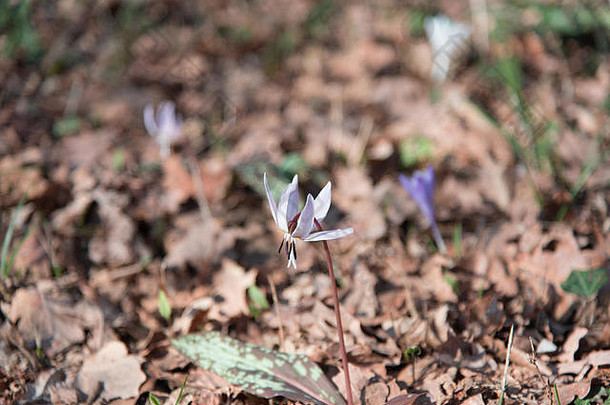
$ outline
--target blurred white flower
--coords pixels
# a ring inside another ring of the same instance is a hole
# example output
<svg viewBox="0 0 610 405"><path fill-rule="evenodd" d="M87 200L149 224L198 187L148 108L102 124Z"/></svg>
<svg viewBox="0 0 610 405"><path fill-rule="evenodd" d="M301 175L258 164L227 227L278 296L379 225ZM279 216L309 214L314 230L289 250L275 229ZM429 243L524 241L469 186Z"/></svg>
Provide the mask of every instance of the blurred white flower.
<svg viewBox="0 0 610 405"><path fill-rule="evenodd" d="M182 119L181 115L175 113L175 104L170 101L164 101L158 107L155 115L153 107L151 104L146 105L143 114L144 124L148 132L157 142L160 146L160 153L161 157L166 158L170 155L171 148L171 144L180 135L182 123Z"/></svg>
<svg viewBox="0 0 610 405"><path fill-rule="evenodd" d="M298 212L299 197L298 186L298 178L296 174L291 183L286 186L277 205L270 191L265 172L264 177L264 186L273 218L276 224L284 233L284 239L279 249L281 251L283 245L286 244L286 253L288 257L288 268L292 264L296 270L296 238L308 242L330 240L341 238L353 234L353 229L320 230L319 224L327 215L331 202L331 185L329 181L315 199L309 193L302 211Z"/></svg>
<svg viewBox="0 0 610 405"><path fill-rule="evenodd" d="M450 18L444 15L439 15L431 17L426 17L424 21L424 28L433 52L433 64L431 72L432 79L438 82L443 82L446 78L450 68L452 59L456 57L460 52L464 50L467 40L471 34L471 30L469 26L465 24L452 21Z"/></svg>

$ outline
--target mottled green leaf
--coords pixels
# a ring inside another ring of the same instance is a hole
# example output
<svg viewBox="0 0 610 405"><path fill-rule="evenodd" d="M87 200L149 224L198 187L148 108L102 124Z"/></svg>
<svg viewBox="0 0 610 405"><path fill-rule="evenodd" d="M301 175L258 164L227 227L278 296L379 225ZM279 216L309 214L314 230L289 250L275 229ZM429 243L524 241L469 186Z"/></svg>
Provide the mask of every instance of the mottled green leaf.
<svg viewBox="0 0 610 405"><path fill-rule="evenodd" d="M561 284L562 289L567 292L576 294L582 297L587 298L594 296L606 283L607 281L606 269L600 268L601 269L582 270L584 271L573 270L566 281Z"/></svg>
<svg viewBox="0 0 610 405"><path fill-rule="evenodd" d="M269 398L281 396L291 400L320 405L345 405L345 401L332 383L328 380L319 366L304 355L279 352L236 340L216 332L208 332L203 334L191 334L172 340L172 345L201 367L217 374L230 383L240 387L245 391L254 395Z"/></svg>

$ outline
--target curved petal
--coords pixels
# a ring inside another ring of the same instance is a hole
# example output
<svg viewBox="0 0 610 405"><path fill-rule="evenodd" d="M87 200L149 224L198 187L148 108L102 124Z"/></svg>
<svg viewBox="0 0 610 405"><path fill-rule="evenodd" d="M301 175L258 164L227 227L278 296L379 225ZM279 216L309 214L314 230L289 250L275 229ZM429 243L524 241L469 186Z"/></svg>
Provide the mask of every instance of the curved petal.
<svg viewBox="0 0 610 405"><path fill-rule="evenodd" d="M271 193L267 180L266 172L265 171L263 181L264 179L264 186L266 194L272 215L273 218L277 226L278 225L279 226L278 220L277 207L276 203Z"/></svg>
<svg viewBox="0 0 610 405"><path fill-rule="evenodd" d="M170 134L175 126L175 106L173 102L169 101L164 101L160 106L158 110L158 114L157 121L160 128Z"/></svg>
<svg viewBox="0 0 610 405"><path fill-rule="evenodd" d="M314 226L314 201L312 196L309 193L307 197L306 203L300 215L298 220L297 225L292 235L296 237L304 238L309 235Z"/></svg>
<svg viewBox="0 0 610 405"><path fill-rule="evenodd" d="M287 223L294 218L298 211L299 194L298 193L298 177L296 174L292 181L284 190L281 196L278 204L277 219L278 219L277 223L280 228L286 232L288 231Z"/></svg>
<svg viewBox="0 0 610 405"><path fill-rule="evenodd" d="M433 201L428 194L424 183L424 179L416 174L411 178L410 178L402 174L399 175L399 180L411 197L413 199L430 222L430 223L434 223L434 212Z"/></svg>
<svg viewBox="0 0 610 405"><path fill-rule="evenodd" d="M303 238L303 241L311 242L315 241L332 240L344 237L353 234L353 228L348 228L346 229L341 229L329 230L311 233L307 237Z"/></svg>
<svg viewBox="0 0 610 405"><path fill-rule="evenodd" d="M319 222L323 221L327 214L330 207L331 201L331 182L329 181L326 185L320 192L314 201L314 207L315 217Z"/></svg>
<svg viewBox="0 0 610 405"><path fill-rule="evenodd" d="M430 165L425 170L418 172L429 202L433 205L434 197L434 193L435 177L433 169Z"/></svg>
<svg viewBox="0 0 610 405"><path fill-rule="evenodd" d="M147 131L150 135L154 137L158 132L158 127L155 121L153 105L149 104L145 106L143 113L143 117L144 125Z"/></svg>
<svg viewBox="0 0 610 405"><path fill-rule="evenodd" d="M291 220L297 215L298 211L299 202L298 179L298 175L295 175L292 180L293 190L290 194L288 199L288 203L286 213L287 222Z"/></svg>
<svg viewBox="0 0 610 405"><path fill-rule="evenodd" d="M181 114L176 114L174 118L173 130L172 134L172 138L177 138L180 134L183 120Z"/></svg>

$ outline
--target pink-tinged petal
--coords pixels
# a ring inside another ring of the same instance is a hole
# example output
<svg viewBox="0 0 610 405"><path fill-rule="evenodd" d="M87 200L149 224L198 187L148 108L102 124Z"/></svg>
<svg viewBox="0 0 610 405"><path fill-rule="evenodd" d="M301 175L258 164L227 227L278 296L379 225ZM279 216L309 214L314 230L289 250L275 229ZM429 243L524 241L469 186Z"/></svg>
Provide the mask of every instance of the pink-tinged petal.
<svg viewBox="0 0 610 405"><path fill-rule="evenodd" d="M307 197L306 203L300 215L298 220L297 225L292 235L296 237L304 238L309 235L314 226L314 199L309 193Z"/></svg>
<svg viewBox="0 0 610 405"><path fill-rule="evenodd" d="M314 201L314 207L315 217L319 222L323 221L327 214L329 210L331 203L331 182L329 181L326 185L320 192Z"/></svg>
<svg viewBox="0 0 610 405"><path fill-rule="evenodd" d="M276 203L272 195L267 181L266 173L265 171L263 181L264 179L264 186L266 194L272 215L273 218L277 226L278 225L279 226L278 220L277 207Z"/></svg>
<svg viewBox="0 0 610 405"><path fill-rule="evenodd" d="M145 106L143 113L143 117L144 125L147 131L151 136L155 137L158 132L158 127L154 117L154 111L153 106L149 104Z"/></svg>
<svg viewBox="0 0 610 405"><path fill-rule="evenodd" d="M332 240L344 237L353 234L353 228L348 228L346 229L342 229L330 230L315 232L310 234L306 237L301 240L309 242L328 240Z"/></svg>
<svg viewBox="0 0 610 405"><path fill-rule="evenodd" d="M292 180L293 188L293 192L289 194L288 203L286 214L287 221L291 220L297 215L298 211L299 202L298 179L298 175L295 175Z"/></svg>
<svg viewBox="0 0 610 405"><path fill-rule="evenodd" d="M294 218L298 211L298 176L295 175L291 183L287 185L282 194L278 203L277 218L278 219L277 224L283 231L287 232L288 230L287 223ZM296 208L295 205L295 199L296 201Z"/></svg>

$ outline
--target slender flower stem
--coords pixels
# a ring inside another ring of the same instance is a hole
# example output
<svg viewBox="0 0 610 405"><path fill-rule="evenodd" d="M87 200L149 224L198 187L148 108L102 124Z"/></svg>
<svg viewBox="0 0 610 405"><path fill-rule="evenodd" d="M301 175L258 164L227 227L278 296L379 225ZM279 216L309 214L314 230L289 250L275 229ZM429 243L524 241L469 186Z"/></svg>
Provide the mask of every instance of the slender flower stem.
<svg viewBox="0 0 610 405"><path fill-rule="evenodd" d="M330 250L326 241L322 241L322 242L326 255L333 295L334 305L340 349L344 373L348 405L353 405L351 385L349 374L347 355L344 340L342 323L340 313L340 308L338 294ZM323 229L317 219L313 219L318 230L322 231Z"/></svg>
<svg viewBox="0 0 610 405"><path fill-rule="evenodd" d="M438 249L441 254L446 255L447 253L447 249L443 239L437 226L434 222L431 226L432 231L434 239Z"/></svg>

